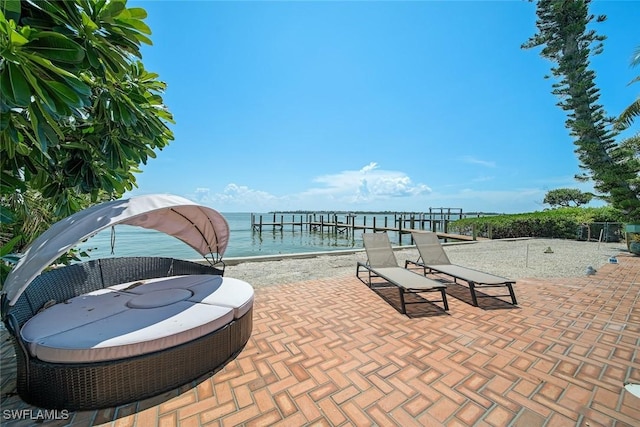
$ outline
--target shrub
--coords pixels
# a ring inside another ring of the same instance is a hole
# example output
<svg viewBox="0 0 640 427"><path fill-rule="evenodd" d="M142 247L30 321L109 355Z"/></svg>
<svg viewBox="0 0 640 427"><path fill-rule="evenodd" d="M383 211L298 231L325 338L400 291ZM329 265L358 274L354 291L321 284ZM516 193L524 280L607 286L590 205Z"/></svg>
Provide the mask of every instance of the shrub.
<svg viewBox="0 0 640 427"><path fill-rule="evenodd" d="M489 216L474 218L466 218L450 223L448 230L462 234L471 234L474 229L478 236L495 238L536 237L575 239L581 226L598 222L622 222L622 216L618 211L610 207L592 208L566 207L538 212Z"/></svg>

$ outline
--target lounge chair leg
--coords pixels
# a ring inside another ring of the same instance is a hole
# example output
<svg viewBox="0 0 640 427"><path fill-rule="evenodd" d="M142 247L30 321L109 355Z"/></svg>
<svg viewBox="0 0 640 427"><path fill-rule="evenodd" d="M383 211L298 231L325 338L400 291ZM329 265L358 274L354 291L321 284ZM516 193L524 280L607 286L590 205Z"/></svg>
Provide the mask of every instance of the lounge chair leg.
<svg viewBox="0 0 640 427"><path fill-rule="evenodd" d="M441 289L442 299L445 311L449 311L449 309L448 302L446 297L446 293L445 289Z"/></svg>
<svg viewBox="0 0 640 427"><path fill-rule="evenodd" d="M398 288L400 301L401 303L402 314L405 314L406 316L406 307L405 302L403 289L399 287Z"/></svg>
<svg viewBox="0 0 640 427"><path fill-rule="evenodd" d="M513 305L517 305L516 297L513 289L512 284L507 284L513 304Z"/></svg>
<svg viewBox="0 0 640 427"><path fill-rule="evenodd" d="M477 298L475 291L475 286L473 282L469 282L469 286L472 298L472 302L474 306L478 307L478 303Z"/></svg>

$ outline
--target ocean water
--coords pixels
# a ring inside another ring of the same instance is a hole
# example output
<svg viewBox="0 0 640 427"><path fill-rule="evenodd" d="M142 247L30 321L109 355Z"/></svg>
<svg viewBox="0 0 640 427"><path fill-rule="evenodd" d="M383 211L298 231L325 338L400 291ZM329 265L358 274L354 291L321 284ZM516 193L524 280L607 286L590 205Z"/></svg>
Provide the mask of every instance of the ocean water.
<svg viewBox="0 0 640 427"><path fill-rule="evenodd" d="M229 224L230 232L230 240L223 258L299 253L362 248L361 230L340 233L313 231L308 231L306 225L302 229L288 225L274 230L272 226L264 226L261 233L251 230L251 213L222 213ZM113 234L111 229L104 230L79 245L78 249L87 250L91 258L134 256L162 256L186 259L202 259L201 255L180 240L163 233L138 227L121 225L114 227ZM381 214L361 215L355 216L355 224L373 225L374 216L378 227L384 226L385 215ZM282 214L284 222L291 222L294 217L298 223L301 217L306 218L303 214ZM258 222L261 215L264 223L273 222L273 214L253 214ZM398 234L390 231L389 236L394 245L399 243ZM392 227L394 223L394 214L386 215L388 227ZM410 244L410 236L403 235L403 244ZM346 214L337 216L338 221L346 222ZM275 221L281 221L281 215L277 213ZM324 221L328 221L328 216L324 215ZM112 236L114 244L112 248Z"/></svg>

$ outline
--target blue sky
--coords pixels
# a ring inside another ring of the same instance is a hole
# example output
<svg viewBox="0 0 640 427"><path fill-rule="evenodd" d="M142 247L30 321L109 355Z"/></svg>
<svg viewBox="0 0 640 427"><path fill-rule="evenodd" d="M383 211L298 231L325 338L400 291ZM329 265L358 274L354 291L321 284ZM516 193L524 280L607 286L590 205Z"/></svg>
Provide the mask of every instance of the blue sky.
<svg viewBox="0 0 640 427"><path fill-rule="evenodd" d="M473 211L513 213L542 210L546 191L564 187L591 189L572 178L579 170L572 140L564 124L566 117L551 94L550 63L539 56L539 49L523 50L519 47L535 32L535 5L526 1L418 2L281 2L129 1L128 6L146 8L154 46L143 48L143 63L169 85L163 99L177 122L172 127L176 140L143 167L133 194L174 193L227 212L263 212L273 210L361 210L428 211L429 207L450 207ZM608 20L595 28L607 37L604 53L591 61L601 92L601 101L609 115L617 115L638 96L639 87L627 85L640 70L629 67L632 52L640 43L637 19L640 14L640 1L595 1L591 13L608 15Z"/></svg>

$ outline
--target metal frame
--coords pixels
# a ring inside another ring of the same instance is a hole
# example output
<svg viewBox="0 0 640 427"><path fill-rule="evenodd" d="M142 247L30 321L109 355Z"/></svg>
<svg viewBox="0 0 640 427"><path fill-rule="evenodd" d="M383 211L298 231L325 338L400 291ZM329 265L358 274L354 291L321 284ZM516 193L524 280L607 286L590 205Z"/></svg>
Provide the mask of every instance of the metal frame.
<svg viewBox="0 0 640 427"><path fill-rule="evenodd" d="M474 306L478 307L478 298L503 297L510 297L514 306L518 304L516 298L513 288L514 281L510 280L497 284L480 283L436 269L418 261L405 260L405 268L409 268L409 263L423 269L424 276L436 272L451 277L456 285L458 279L465 281L467 283L470 290L472 301ZM476 295L476 288L486 288L489 287L507 287L510 294L490 295Z"/></svg>
<svg viewBox="0 0 640 427"><path fill-rule="evenodd" d="M359 280L370 288L374 290L374 284L372 279L377 278L381 278L387 283L391 285L386 287L397 287L401 304L401 313L406 315L406 305L411 304L442 302L446 312L449 308L446 297L446 286L438 287L431 289L415 289L407 288L401 284L379 273L373 268L363 262L357 262L356 276ZM429 292L441 292L441 300L428 300L417 302L405 302L405 294L415 294L426 293ZM362 268L366 269L368 273L368 281L363 280L360 274L360 269ZM388 299L384 298L389 302Z"/></svg>

